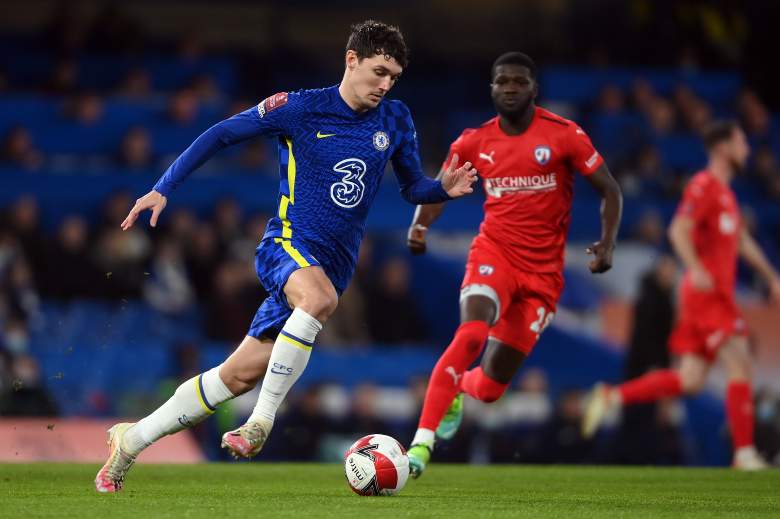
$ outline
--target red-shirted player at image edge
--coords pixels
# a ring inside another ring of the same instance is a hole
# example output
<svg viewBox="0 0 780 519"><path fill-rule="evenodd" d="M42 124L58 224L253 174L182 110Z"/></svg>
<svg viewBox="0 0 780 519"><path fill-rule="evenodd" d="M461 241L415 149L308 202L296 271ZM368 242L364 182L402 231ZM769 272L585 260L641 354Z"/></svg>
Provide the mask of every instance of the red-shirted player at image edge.
<svg viewBox="0 0 780 519"><path fill-rule="evenodd" d="M622 205L620 189L588 137L577 124L535 105L538 90L535 64L527 55L512 52L500 56L493 65L491 73L491 94L498 116L475 129L466 129L452 145L442 171L456 167L460 161L473 164L482 180L486 196L483 221L470 249L460 296L461 324L432 372L417 431L409 451L411 473L415 478L423 471L433 449L435 435L446 438L454 433L460 418L459 393L465 393L483 402L493 402L500 397L554 315L563 284L564 247L570 220L575 171L582 173L602 198L602 237L587 250L596 257L589 264L592 273L606 272L611 266ZM417 208L408 236L408 244L413 253L424 253L426 231L443 210L443 204ZM479 367L467 370L485 349ZM451 425L448 433L441 428Z"/></svg>
<svg viewBox="0 0 780 519"><path fill-rule="evenodd" d="M780 277L742 223L738 203L729 183L748 161L749 149L743 130L734 122L723 121L714 123L703 135L709 158L707 168L694 176L686 187L680 204L669 229L670 241L686 269L682 284L678 319L669 341L669 348L680 358L676 368L653 371L618 386L597 385L591 394L583 423L583 433L588 436L594 435L611 408L700 392L712 363L721 360L727 372L726 411L734 451L733 466L738 469L755 470L769 467L756 450L753 443L753 412L751 378L751 363L745 323L736 303L734 294L737 261L740 256L765 278L769 288L770 298L780 303Z"/></svg>

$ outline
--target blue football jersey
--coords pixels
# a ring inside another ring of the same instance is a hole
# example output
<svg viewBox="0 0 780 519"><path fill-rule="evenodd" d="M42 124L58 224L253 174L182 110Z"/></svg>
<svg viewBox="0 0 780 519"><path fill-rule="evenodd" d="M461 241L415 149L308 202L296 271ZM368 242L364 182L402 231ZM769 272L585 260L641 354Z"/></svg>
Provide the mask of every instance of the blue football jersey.
<svg viewBox="0 0 780 519"><path fill-rule="evenodd" d="M376 108L363 112L354 112L341 97L337 86L327 88L279 93L265 99L256 106L217 125L202 135L169 169L154 188L166 196L186 176L220 148L256 135L276 137L278 141L280 184L277 214L270 220L263 239L272 239L283 244L291 255L295 255L294 242L303 241L308 250L322 265L338 290L344 290L354 270L369 208L377 192L388 162L392 162L403 196L411 203L441 202L449 198L440 183L425 177L420 164L416 133L409 110L401 101L384 99Z"/></svg>

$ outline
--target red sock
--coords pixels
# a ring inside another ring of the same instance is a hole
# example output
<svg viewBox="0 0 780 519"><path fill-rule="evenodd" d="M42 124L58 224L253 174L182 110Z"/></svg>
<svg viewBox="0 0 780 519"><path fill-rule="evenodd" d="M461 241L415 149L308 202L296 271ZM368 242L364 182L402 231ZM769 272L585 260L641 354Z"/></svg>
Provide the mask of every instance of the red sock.
<svg viewBox="0 0 780 519"><path fill-rule="evenodd" d="M464 371L475 361L480 354L488 337L489 325L484 321L469 321L461 325L456 331L454 338L433 369L428 386L418 427L431 430L435 430L459 390L459 383Z"/></svg>
<svg viewBox="0 0 780 519"><path fill-rule="evenodd" d="M662 370L652 371L642 376L624 383L618 386L624 406L636 403L652 402L662 398L678 396L682 393L682 387L681 380L677 372L672 370Z"/></svg>
<svg viewBox="0 0 780 519"><path fill-rule="evenodd" d="M497 400L503 395L509 384L503 384L485 375L481 367L477 367L464 373L461 384L461 389L474 398L487 403L493 402Z"/></svg>
<svg viewBox="0 0 780 519"><path fill-rule="evenodd" d="M753 427L754 429L752 394L751 386L749 382L732 382L728 384L726 394L726 412L731 432L733 446L735 450L747 446L753 445Z"/></svg>

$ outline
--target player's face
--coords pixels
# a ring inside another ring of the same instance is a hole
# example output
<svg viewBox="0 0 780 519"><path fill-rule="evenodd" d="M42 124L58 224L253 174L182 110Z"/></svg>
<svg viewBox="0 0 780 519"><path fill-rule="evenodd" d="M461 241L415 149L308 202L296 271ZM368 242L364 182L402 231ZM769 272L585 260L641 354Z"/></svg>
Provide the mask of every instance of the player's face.
<svg viewBox="0 0 780 519"><path fill-rule="evenodd" d="M354 101L364 109L371 109L376 107L398 80L403 70L392 56L388 59L383 55L378 54L372 57L359 60L355 52L350 50L346 55L347 67L347 83Z"/></svg>
<svg viewBox="0 0 780 519"><path fill-rule="evenodd" d="M511 118L515 118L525 113L537 94L537 85L528 67L514 64L497 65L491 86L491 95L496 109L500 114Z"/></svg>
<svg viewBox="0 0 780 519"><path fill-rule="evenodd" d="M733 133L732 137L729 142L729 146L730 158L733 166L737 172L742 172L745 168L748 160L750 149L748 141L744 131L740 128L737 128Z"/></svg>

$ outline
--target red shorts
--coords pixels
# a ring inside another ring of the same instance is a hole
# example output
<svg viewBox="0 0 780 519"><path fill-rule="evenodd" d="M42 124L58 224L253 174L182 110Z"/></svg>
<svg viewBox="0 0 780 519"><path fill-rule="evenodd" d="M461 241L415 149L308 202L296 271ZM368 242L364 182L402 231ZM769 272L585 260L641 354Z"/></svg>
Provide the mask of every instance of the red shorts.
<svg viewBox="0 0 780 519"><path fill-rule="evenodd" d="M745 322L732 296L720 293L703 293L684 289L680 303L680 312L678 321L671 335L669 344L672 352L677 355L688 354L698 355L710 362L714 361L721 346L731 337L736 335L747 336L747 330Z"/></svg>
<svg viewBox="0 0 780 519"><path fill-rule="evenodd" d="M461 288L461 301L471 295L481 295L492 299L498 308L498 314L490 330L490 337L526 354L530 354L541 333L551 322L555 313L557 303L564 285L563 277L560 272L529 272L516 269L504 257L497 246L488 240L477 238L471 247Z"/></svg>

